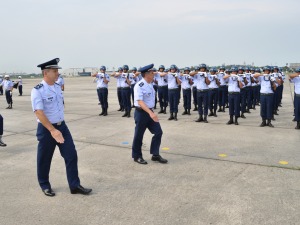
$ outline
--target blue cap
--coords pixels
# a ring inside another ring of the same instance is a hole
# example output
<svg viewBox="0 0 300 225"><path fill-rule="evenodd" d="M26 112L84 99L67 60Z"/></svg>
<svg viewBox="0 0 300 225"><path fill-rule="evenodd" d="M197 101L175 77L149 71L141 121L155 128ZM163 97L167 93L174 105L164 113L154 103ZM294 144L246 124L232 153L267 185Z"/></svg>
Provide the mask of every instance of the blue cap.
<svg viewBox="0 0 300 225"><path fill-rule="evenodd" d="M123 65L123 70L129 70L129 66L127 65Z"/></svg>
<svg viewBox="0 0 300 225"><path fill-rule="evenodd" d="M39 66L36 66L41 68L41 70L48 69L60 69L62 68L58 66L58 64L60 60L59 58L54 58L56 59L53 59L49 61L38 65Z"/></svg>
<svg viewBox="0 0 300 225"><path fill-rule="evenodd" d="M101 66L100 69L101 70L102 70L106 71L106 67L105 66Z"/></svg>
<svg viewBox="0 0 300 225"><path fill-rule="evenodd" d="M135 71L137 71L137 69L138 68L134 67L130 70Z"/></svg>
<svg viewBox="0 0 300 225"><path fill-rule="evenodd" d="M298 73L300 72L300 67L299 67L294 71Z"/></svg>
<svg viewBox="0 0 300 225"><path fill-rule="evenodd" d="M139 72L144 73L150 70L154 67L154 64L151 64L140 68L139 71Z"/></svg>

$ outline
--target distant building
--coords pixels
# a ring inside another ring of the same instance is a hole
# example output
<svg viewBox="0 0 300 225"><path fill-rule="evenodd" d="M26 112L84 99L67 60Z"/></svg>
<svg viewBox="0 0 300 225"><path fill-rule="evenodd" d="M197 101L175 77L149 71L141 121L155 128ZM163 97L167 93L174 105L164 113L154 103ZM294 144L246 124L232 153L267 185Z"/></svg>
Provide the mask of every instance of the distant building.
<svg viewBox="0 0 300 225"><path fill-rule="evenodd" d="M290 63L289 66L291 69L295 69L300 67L300 63Z"/></svg>

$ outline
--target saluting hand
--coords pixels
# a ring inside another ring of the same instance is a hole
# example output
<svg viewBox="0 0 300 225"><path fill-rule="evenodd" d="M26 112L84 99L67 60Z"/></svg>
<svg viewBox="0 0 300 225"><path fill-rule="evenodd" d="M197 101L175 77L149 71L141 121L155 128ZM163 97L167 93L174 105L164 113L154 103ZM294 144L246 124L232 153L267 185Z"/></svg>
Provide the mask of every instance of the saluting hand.
<svg viewBox="0 0 300 225"><path fill-rule="evenodd" d="M153 120L153 121L158 122L159 122L159 120L157 116L153 111L152 113L151 111L150 116Z"/></svg>
<svg viewBox="0 0 300 225"><path fill-rule="evenodd" d="M51 131L51 134L52 136L56 141L57 142L61 144L65 143L64 142L64 139L61 132L59 130L55 129Z"/></svg>

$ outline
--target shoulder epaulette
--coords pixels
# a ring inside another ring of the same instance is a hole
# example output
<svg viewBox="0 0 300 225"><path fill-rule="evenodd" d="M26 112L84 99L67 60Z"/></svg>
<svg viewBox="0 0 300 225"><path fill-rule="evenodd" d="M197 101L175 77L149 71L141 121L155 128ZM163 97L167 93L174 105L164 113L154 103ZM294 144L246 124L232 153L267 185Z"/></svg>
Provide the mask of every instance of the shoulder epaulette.
<svg viewBox="0 0 300 225"><path fill-rule="evenodd" d="M141 87L145 84L142 82L138 85Z"/></svg>
<svg viewBox="0 0 300 225"><path fill-rule="evenodd" d="M39 89L44 85L42 83L39 84L34 87L35 89Z"/></svg>
<svg viewBox="0 0 300 225"><path fill-rule="evenodd" d="M60 86L61 85L55 82L55 84Z"/></svg>

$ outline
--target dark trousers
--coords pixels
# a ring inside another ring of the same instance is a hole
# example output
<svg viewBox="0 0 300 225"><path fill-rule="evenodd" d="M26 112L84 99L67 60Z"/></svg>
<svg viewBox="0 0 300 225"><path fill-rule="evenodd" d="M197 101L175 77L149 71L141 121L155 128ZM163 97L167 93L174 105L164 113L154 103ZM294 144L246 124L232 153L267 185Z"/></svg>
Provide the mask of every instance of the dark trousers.
<svg viewBox="0 0 300 225"><path fill-rule="evenodd" d="M0 115L0 135L3 135L3 118L1 114Z"/></svg>
<svg viewBox="0 0 300 225"><path fill-rule="evenodd" d="M131 111L131 101L130 99L131 91L129 87L127 88L122 88L122 94L123 106L126 111L129 112Z"/></svg>
<svg viewBox="0 0 300 225"><path fill-rule="evenodd" d="M22 96L23 92L23 90L22 85L18 85L19 95Z"/></svg>
<svg viewBox="0 0 300 225"><path fill-rule="evenodd" d="M161 140L163 132L162 130L159 122L155 122L149 115L149 114L142 110L142 111L135 110L134 114L135 124L136 124L135 129L134 137L132 147L132 158L135 158L142 157L142 143L144 134L147 127L149 131L154 135L152 138L150 149L150 154L157 155L159 155L159 150L161 142Z"/></svg>
<svg viewBox="0 0 300 225"><path fill-rule="evenodd" d="M196 105L197 105L197 87L193 87L192 89L193 95L193 104Z"/></svg>
<svg viewBox="0 0 300 225"><path fill-rule="evenodd" d="M214 111L217 110L218 102L218 88L214 89L210 89L208 93L209 104L209 108L212 112L213 109Z"/></svg>
<svg viewBox="0 0 300 225"><path fill-rule="evenodd" d="M169 89L168 92L169 101L170 109L170 113L178 113L179 96L178 91L180 90L178 89Z"/></svg>
<svg viewBox="0 0 300 225"><path fill-rule="evenodd" d="M238 93L234 93L236 94L230 94L228 95L229 109L229 114L230 116L234 116L239 117L240 115L240 94Z"/></svg>
<svg viewBox="0 0 300 225"><path fill-rule="evenodd" d="M122 98L122 91L121 87L118 87L117 90L117 94L118 100L120 107L122 107L123 109L124 106ZM100 102L100 99L99 100Z"/></svg>
<svg viewBox="0 0 300 225"><path fill-rule="evenodd" d="M268 119L268 120L272 119L273 115L273 106L274 94L267 95L261 94L260 101L261 104L260 109L260 113L263 120Z"/></svg>
<svg viewBox="0 0 300 225"><path fill-rule="evenodd" d="M185 110L190 110L191 108L191 89L183 89L183 105Z"/></svg>
<svg viewBox="0 0 300 225"><path fill-rule="evenodd" d="M278 96L279 94L278 99L278 104L281 104L282 100L283 90L283 85L278 86L277 88L279 92L279 93Z"/></svg>
<svg viewBox="0 0 300 225"><path fill-rule="evenodd" d="M4 87L0 86L0 95L3 95L3 88Z"/></svg>
<svg viewBox="0 0 300 225"><path fill-rule="evenodd" d="M246 104L248 109L249 109L251 108L253 103L252 92L252 88L253 87L250 86L246 87L246 100L247 104Z"/></svg>
<svg viewBox="0 0 300 225"><path fill-rule="evenodd" d="M135 84L132 84L130 88L131 88L131 92L132 102L133 104L131 105L134 105L134 88Z"/></svg>
<svg viewBox="0 0 300 225"><path fill-rule="evenodd" d="M246 92L245 88L241 89L240 90L240 97L241 111L243 114L246 110Z"/></svg>
<svg viewBox="0 0 300 225"><path fill-rule="evenodd" d="M166 86L159 86L158 89L158 96L160 107L161 108L166 108L168 105L168 87Z"/></svg>
<svg viewBox="0 0 300 225"><path fill-rule="evenodd" d="M228 100L229 102L228 97L229 99L228 92L228 86L226 86L225 93L225 104L229 105L228 104Z"/></svg>
<svg viewBox="0 0 300 225"><path fill-rule="evenodd" d="M277 88L274 92L273 99L273 111L278 109L278 92Z"/></svg>
<svg viewBox="0 0 300 225"><path fill-rule="evenodd" d="M107 109L108 107L108 89L106 88L98 88L97 90L100 102L103 109Z"/></svg>
<svg viewBox="0 0 300 225"><path fill-rule="evenodd" d="M70 131L64 122L60 126L54 125L55 128L59 130L62 134L64 138L64 143L62 144L57 143L53 137L52 137L50 132L40 123L38 123L37 132L36 136L38 141L39 141L38 145L37 158L37 171L38 181L42 190L51 188L49 180L49 175L51 163L54 151L56 146L58 146L60 151L61 156L64 158L66 168L67 178L70 189L75 189L79 184L80 186L80 181L78 175L78 171L77 160L78 162L77 153Z"/></svg>
<svg viewBox="0 0 300 225"><path fill-rule="evenodd" d="M8 104L12 104L13 103L12 98L12 94L11 96L10 90L6 90L5 92L6 98L6 100Z"/></svg>
<svg viewBox="0 0 300 225"><path fill-rule="evenodd" d="M259 87L257 86L253 86L252 88L253 102L252 101L253 109L255 107L258 102L259 98L258 99L259 95Z"/></svg>
<svg viewBox="0 0 300 225"><path fill-rule="evenodd" d="M201 91L197 91L197 97L198 111L199 115L203 115L203 113L205 117L208 113L208 90L203 92Z"/></svg>
<svg viewBox="0 0 300 225"><path fill-rule="evenodd" d="M157 85L153 85L153 87L155 91L155 107L156 109L157 99L157 95L158 89Z"/></svg>
<svg viewBox="0 0 300 225"><path fill-rule="evenodd" d="M225 106L225 102L227 93L226 94L227 88L227 87L225 84L224 86L220 86L218 89L218 103L221 108L221 106L223 107Z"/></svg>
<svg viewBox="0 0 300 225"><path fill-rule="evenodd" d="M295 119L298 123L300 120L300 96L296 96L295 94L294 99L294 104L295 109L294 111L295 115Z"/></svg>

